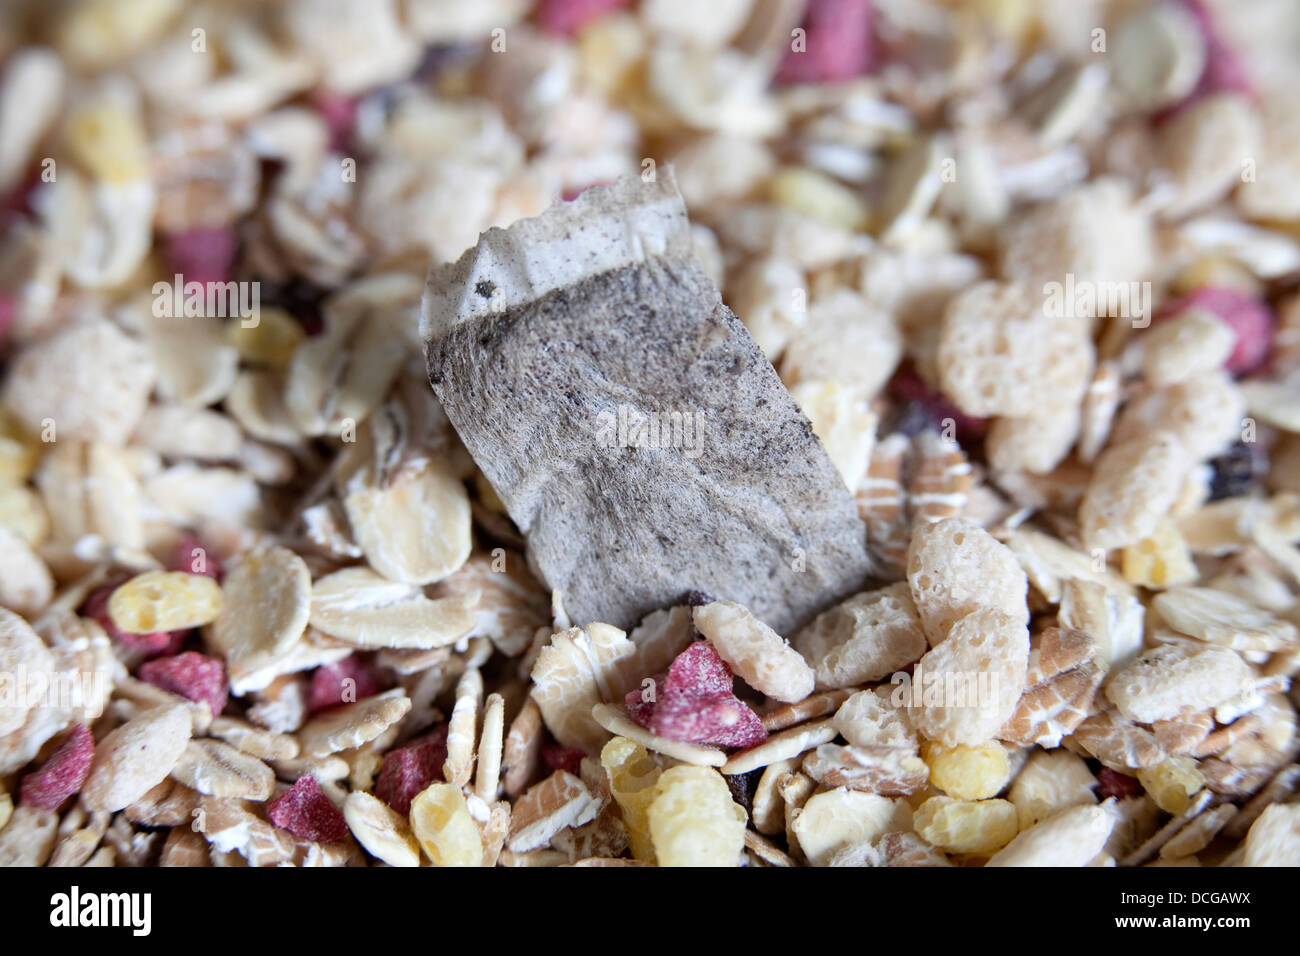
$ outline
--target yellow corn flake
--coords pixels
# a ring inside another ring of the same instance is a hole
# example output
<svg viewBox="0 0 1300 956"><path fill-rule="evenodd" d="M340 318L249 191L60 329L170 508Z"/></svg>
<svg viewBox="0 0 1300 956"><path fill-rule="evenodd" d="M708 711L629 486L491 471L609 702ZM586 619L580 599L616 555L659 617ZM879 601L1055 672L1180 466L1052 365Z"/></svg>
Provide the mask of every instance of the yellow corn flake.
<svg viewBox="0 0 1300 956"><path fill-rule="evenodd" d="M41 444L23 430L9 413L0 411L0 480L24 481L32 474L40 458Z"/></svg>
<svg viewBox="0 0 1300 956"><path fill-rule="evenodd" d="M711 768L683 764L663 771L655 787L656 794L647 812L650 832L659 866L735 866L740 863L748 814L731 799L730 790L720 774Z"/></svg>
<svg viewBox="0 0 1300 956"><path fill-rule="evenodd" d="M1171 519L1167 517L1161 519L1150 536L1124 548L1122 552L1122 573L1128 583L1153 589L1162 589L1195 582L1199 575L1186 542Z"/></svg>
<svg viewBox="0 0 1300 956"><path fill-rule="evenodd" d="M1018 833L1018 818L1015 806L1008 801L1000 799L965 801L937 795L927 800L916 810L913 820L916 833L936 847L957 853L985 856L990 855L1010 842Z"/></svg>
<svg viewBox="0 0 1300 956"><path fill-rule="evenodd" d="M0 526L21 538L32 548L38 548L49 536L50 524L45 505L39 494L24 483L0 480Z"/></svg>
<svg viewBox="0 0 1300 956"><path fill-rule="evenodd" d="M94 69L119 61L141 49L159 34L181 7L180 0L81 0L75 3L60 4L54 30L56 45L75 66Z"/></svg>
<svg viewBox="0 0 1300 956"><path fill-rule="evenodd" d="M410 823L413 833L431 862L436 866L479 867L483 862L483 850L481 834L469 811L468 805L460 788L452 784L442 783L429 786L412 800L410 811Z"/></svg>
<svg viewBox="0 0 1300 956"><path fill-rule="evenodd" d="M1152 767L1136 770L1136 776L1155 804L1161 809L1172 814L1182 813L1190 805L1192 797L1204 787L1205 780L1194 758L1184 756L1170 758Z"/></svg>
<svg viewBox="0 0 1300 956"><path fill-rule="evenodd" d="M220 585L209 577L181 572L163 571L149 571L136 576L116 589L110 597L108 611L114 626L123 631L137 634L187 629L210 623L218 617L224 604Z"/></svg>
<svg viewBox="0 0 1300 956"><path fill-rule="evenodd" d="M865 204L853 190L818 172L800 167L786 167L776 173L769 184L770 197L776 203L808 217L851 231L865 230L869 217Z"/></svg>
<svg viewBox="0 0 1300 956"><path fill-rule="evenodd" d="M982 800L996 795L1007 785L1011 775L1011 766L1005 748L994 740L982 744L947 747L940 744L926 742L922 755L930 770L930 782L949 796L964 800Z"/></svg>
<svg viewBox="0 0 1300 956"><path fill-rule="evenodd" d="M1250 270L1235 260L1221 256L1211 255L1198 258L1178 272L1171 283L1170 290L1173 295L1180 296L1188 294L1200 288L1210 286L1233 288L1252 298L1259 298L1263 291L1260 282Z"/></svg>
<svg viewBox="0 0 1300 956"><path fill-rule="evenodd" d="M1023 49L1030 43L1035 26L1035 12L1033 0L977 0L976 7L981 19L990 23L996 32L1018 49Z"/></svg>
<svg viewBox="0 0 1300 956"><path fill-rule="evenodd" d="M612 795L619 806L634 857L642 862L653 863L656 859L647 812L657 793L656 788L661 772L644 747L624 737L616 736L605 745L600 754L600 760L608 775Z"/></svg>
<svg viewBox="0 0 1300 956"><path fill-rule="evenodd" d="M635 66L643 57L645 50L645 36L642 28L633 15L617 13L597 18L582 28L577 37L578 66L581 75L587 85L608 97L623 87L628 81Z"/></svg>
<svg viewBox="0 0 1300 956"><path fill-rule="evenodd" d="M12 815L13 807L12 797L6 792L0 789L0 830L3 829Z"/></svg>
<svg viewBox="0 0 1300 956"><path fill-rule="evenodd" d="M305 337L302 327L286 310L276 307L268 307L260 310L258 324L246 328L242 322L232 322L228 327L229 342L245 361L262 364L278 368L287 365L298 345Z"/></svg>
<svg viewBox="0 0 1300 956"><path fill-rule="evenodd" d="M67 146L78 164L95 178L106 183L125 183L146 178L148 162L145 134L138 116L113 103L98 102L76 110L68 119L65 132Z"/></svg>

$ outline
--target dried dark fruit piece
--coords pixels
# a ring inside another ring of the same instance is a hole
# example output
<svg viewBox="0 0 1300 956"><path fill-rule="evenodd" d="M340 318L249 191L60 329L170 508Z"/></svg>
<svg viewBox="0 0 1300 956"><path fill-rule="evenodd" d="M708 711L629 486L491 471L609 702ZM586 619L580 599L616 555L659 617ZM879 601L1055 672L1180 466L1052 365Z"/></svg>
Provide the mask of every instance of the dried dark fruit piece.
<svg viewBox="0 0 1300 956"><path fill-rule="evenodd" d="M1245 494L1251 491L1268 469L1267 456L1257 443L1237 442L1221 455L1208 461L1212 470L1209 500L1213 501Z"/></svg>
<svg viewBox="0 0 1300 956"><path fill-rule="evenodd" d="M309 706L310 713L371 697L380 691L379 682L369 662L358 654L353 654L342 660L317 668L312 676Z"/></svg>
<svg viewBox="0 0 1300 956"><path fill-rule="evenodd" d="M1103 768L1097 774L1098 784L1097 788L1099 796L1103 799L1114 797L1118 799L1139 795L1144 792L1140 782L1134 777L1122 774L1109 768Z"/></svg>
<svg viewBox="0 0 1300 956"><path fill-rule="evenodd" d="M963 443L976 440L983 436L988 427L987 419L967 415L941 394L927 385L911 367L905 365L892 378L887 388L894 400L905 405L915 403L927 418L929 428ZM917 412L913 410L909 415L915 417ZM909 423L909 428L917 428L915 424ZM927 429L920 427L916 433Z"/></svg>
<svg viewBox="0 0 1300 956"><path fill-rule="evenodd" d="M883 421L880 432L883 435L901 434L912 439L923 432L937 430L932 412L923 402L913 399L898 404Z"/></svg>
<svg viewBox="0 0 1300 956"><path fill-rule="evenodd" d="M758 769L748 773L723 775L731 794L733 801L743 806L747 813L752 813L753 798L764 770Z"/></svg>
<svg viewBox="0 0 1300 956"><path fill-rule="evenodd" d="M197 652L190 651L173 656L157 658L142 664L137 673L140 680L177 694L195 702L207 702L213 717L222 713L228 700L228 686L223 661Z"/></svg>
<svg viewBox="0 0 1300 956"><path fill-rule="evenodd" d="M89 730L83 724L76 724L60 746L36 771L23 776L20 791L20 804L44 810L56 810L69 797L79 792L89 772L94 756L94 740Z"/></svg>
<svg viewBox="0 0 1300 956"><path fill-rule="evenodd" d="M345 838L349 831L344 816L325 795L315 777L306 773L293 786L267 805L267 814L271 822L300 838L322 843L336 842Z"/></svg>
<svg viewBox="0 0 1300 956"><path fill-rule="evenodd" d="M403 816L409 813L411 801L432 783L441 778L443 765L447 758L447 728L445 724L403 747L389 751L385 756L375 783L374 794Z"/></svg>
<svg viewBox="0 0 1300 956"><path fill-rule="evenodd" d="M577 776L580 772L581 761L585 753L579 749L565 747L558 745L547 745L542 748L542 758L550 771L562 770Z"/></svg>
<svg viewBox="0 0 1300 956"><path fill-rule="evenodd" d="M283 309L295 318L309 336L317 335L325 328L322 314L323 300L329 291L303 278L295 278L281 285L263 283L261 298L263 307L274 306Z"/></svg>

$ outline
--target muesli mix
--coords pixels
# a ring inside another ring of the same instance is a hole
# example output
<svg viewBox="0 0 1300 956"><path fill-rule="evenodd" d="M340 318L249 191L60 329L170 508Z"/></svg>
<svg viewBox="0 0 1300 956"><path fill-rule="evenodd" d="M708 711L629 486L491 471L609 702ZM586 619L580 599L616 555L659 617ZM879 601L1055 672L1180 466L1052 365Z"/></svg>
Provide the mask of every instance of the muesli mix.
<svg viewBox="0 0 1300 956"><path fill-rule="evenodd" d="M1300 663L1300 9L1288 0L137 0L12 0L0 10L0 866L331 866L1300 866L1300 744L1292 679Z"/></svg>

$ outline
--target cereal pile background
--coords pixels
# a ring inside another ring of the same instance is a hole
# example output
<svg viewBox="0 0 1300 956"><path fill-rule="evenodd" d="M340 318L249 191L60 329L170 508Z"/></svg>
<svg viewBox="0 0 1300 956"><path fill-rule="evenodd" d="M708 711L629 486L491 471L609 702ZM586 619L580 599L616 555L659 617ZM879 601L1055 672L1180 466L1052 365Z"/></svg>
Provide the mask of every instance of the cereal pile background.
<svg viewBox="0 0 1300 956"><path fill-rule="evenodd" d="M0 11L0 865L82 866L450 865L1089 866L1300 865L1295 675L1300 659L1300 9L1291 0L305 0L13 2ZM578 619L529 571L524 540L430 389L418 316L429 268L459 257L481 234L628 175L653 183L670 164L691 218L694 252L808 418L858 507L875 573L864 589L781 635L727 595L695 594L628 629Z"/></svg>

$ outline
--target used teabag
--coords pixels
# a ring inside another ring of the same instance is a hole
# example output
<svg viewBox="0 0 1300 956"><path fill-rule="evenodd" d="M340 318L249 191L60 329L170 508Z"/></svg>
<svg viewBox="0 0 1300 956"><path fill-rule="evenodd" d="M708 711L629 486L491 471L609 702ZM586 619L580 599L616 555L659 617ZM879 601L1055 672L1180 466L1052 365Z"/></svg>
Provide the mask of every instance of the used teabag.
<svg viewBox="0 0 1300 956"><path fill-rule="evenodd" d="M626 629L652 610L681 602L692 589L745 605L773 628L786 633L827 605L862 588L869 571L865 531L852 498L806 419L745 327L728 308L692 253L692 232L671 171L662 169L653 183L632 177L553 206L539 217L488 231L457 262L431 268L423 301L421 328L431 385L466 447L525 537L531 567L560 597L572 621L604 621Z"/></svg>

